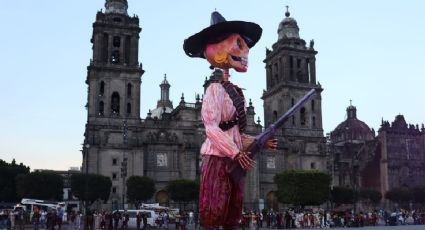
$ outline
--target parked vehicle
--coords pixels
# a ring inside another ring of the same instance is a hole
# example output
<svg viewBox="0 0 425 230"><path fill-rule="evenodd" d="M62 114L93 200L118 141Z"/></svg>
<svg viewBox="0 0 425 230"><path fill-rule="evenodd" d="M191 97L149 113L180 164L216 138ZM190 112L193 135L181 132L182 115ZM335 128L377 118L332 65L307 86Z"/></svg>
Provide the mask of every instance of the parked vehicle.
<svg viewBox="0 0 425 230"><path fill-rule="evenodd" d="M61 209L61 210L65 210L65 203L63 202L58 202L42 200L24 198L21 201L21 203L14 206L14 211L25 211L30 213L30 219L32 219L32 216L34 212L34 208L37 207L37 208L47 210L45 211L52 210L56 210L54 211Z"/></svg>

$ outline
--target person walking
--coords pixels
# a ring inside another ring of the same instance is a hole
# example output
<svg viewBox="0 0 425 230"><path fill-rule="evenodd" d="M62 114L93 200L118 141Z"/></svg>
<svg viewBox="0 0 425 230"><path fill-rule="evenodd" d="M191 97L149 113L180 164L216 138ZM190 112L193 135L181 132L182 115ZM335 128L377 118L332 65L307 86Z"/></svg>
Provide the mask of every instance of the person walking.
<svg viewBox="0 0 425 230"><path fill-rule="evenodd" d="M35 206L34 211L32 218L32 221L34 229L35 230L39 230L40 220L40 213L38 208L36 207Z"/></svg>
<svg viewBox="0 0 425 230"><path fill-rule="evenodd" d="M23 210L21 209L17 212L16 219L16 223L18 227L19 230L24 230L25 228L25 214Z"/></svg>
<svg viewBox="0 0 425 230"><path fill-rule="evenodd" d="M78 212L75 219L75 224L76 230L79 230L81 226L81 212Z"/></svg>
<svg viewBox="0 0 425 230"><path fill-rule="evenodd" d="M10 211L9 216L10 225L10 229L15 229L15 217L16 213L14 211Z"/></svg>

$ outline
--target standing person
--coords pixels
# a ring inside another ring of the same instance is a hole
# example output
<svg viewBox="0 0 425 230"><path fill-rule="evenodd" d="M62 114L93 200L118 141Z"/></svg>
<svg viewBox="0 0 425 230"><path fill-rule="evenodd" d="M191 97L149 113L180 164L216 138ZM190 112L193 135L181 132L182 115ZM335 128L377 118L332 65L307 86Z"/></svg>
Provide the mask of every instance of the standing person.
<svg viewBox="0 0 425 230"><path fill-rule="evenodd" d="M125 209L122 220L123 225L122 223L122 228L123 230L127 230L128 228L129 215L127 211Z"/></svg>
<svg viewBox="0 0 425 230"><path fill-rule="evenodd" d="M81 217L82 215L80 211L78 211L76 217L75 222L75 226L77 230L79 230L81 227Z"/></svg>
<svg viewBox="0 0 425 230"><path fill-rule="evenodd" d="M89 210L86 214L86 219L85 224L86 228L85 229L89 230L93 230L94 220L93 212Z"/></svg>
<svg viewBox="0 0 425 230"><path fill-rule="evenodd" d="M61 207L59 207L56 213L56 225L58 226L58 230L61 230L62 226L63 219L64 215L64 210L61 209Z"/></svg>
<svg viewBox="0 0 425 230"><path fill-rule="evenodd" d="M165 209L163 219L163 223L166 229L168 229L169 219L169 215L167 211Z"/></svg>
<svg viewBox="0 0 425 230"><path fill-rule="evenodd" d="M99 230L100 228L100 218L101 216L99 212L97 211L95 211L94 216L94 228L95 230Z"/></svg>
<svg viewBox="0 0 425 230"><path fill-rule="evenodd" d="M103 214L104 229L107 230L109 230L111 225L110 226L111 221L111 217L110 212L106 212L106 210Z"/></svg>
<svg viewBox="0 0 425 230"><path fill-rule="evenodd" d="M71 230L74 230L76 218L76 214L75 211L70 211L72 212L68 215L70 215L70 219L69 226Z"/></svg>
<svg viewBox="0 0 425 230"><path fill-rule="evenodd" d="M147 213L143 213L142 217L143 225L143 230L146 230L148 228L147 217L148 214Z"/></svg>
<svg viewBox="0 0 425 230"><path fill-rule="evenodd" d="M119 221L121 217L121 215L119 211L117 211L113 213L114 226L114 230L117 230L118 228Z"/></svg>
<svg viewBox="0 0 425 230"><path fill-rule="evenodd" d="M24 230L25 228L25 211L21 209L17 212L16 218L16 222L18 226L18 229L20 230Z"/></svg>
<svg viewBox="0 0 425 230"><path fill-rule="evenodd" d="M0 230L7 229L7 214L6 210L0 210L0 229L2 229Z"/></svg>
<svg viewBox="0 0 425 230"><path fill-rule="evenodd" d="M47 219L47 214L46 210L42 209L40 219L40 227L41 229L45 229L46 228L47 230L47 223L46 225Z"/></svg>
<svg viewBox="0 0 425 230"><path fill-rule="evenodd" d="M142 214L139 212L137 212L136 217L136 229L139 230L140 230L141 223L142 219Z"/></svg>
<svg viewBox="0 0 425 230"><path fill-rule="evenodd" d="M259 211L258 212L258 228L262 228L263 226L263 213Z"/></svg>
<svg viewBox="0 0 425 230"><path fill-rule="evenodd" d="M16 215L15 217L16 213L14 211L10 211L9 215L10 225L10 229L15 229L15 219Z"/></svg>
<svg viewBox="0 0 425 230"><path fill-rule="evenodd" d="M190 210L188 214L188 223L189 225L193 225L193 216L194 218L193 214L194 214L192 210Z"/></svg>
<svg viewBox="0 0 425 230"><path fill-rule="evenodd" d="M32 222L34 227L34 230L39 230L40 218L40 212L37 206L36 208L35 206L34 211L32 218Z"/></svg>
<svg viewBox="0 0 425 230"><path fill-rule="evenodd" d="M286 229L290 229L291 228L291 224L292 220L291 220L292 218L288 211L288 209L285 213L284 217L285 221L285 227Z"/></svg>
<svg viewBox="0 0 425 230"><path fill-rule="evenodd" d="M211 83L206 90L201 111L207 137L201 148L202 160L200 194L200 211L203 228L209 229L222 227L226 229L231 229L237 226L242 214L243 190L244 184L242 179L233 182L228 169L238 163L244 170L248 170L255 166L255 161L250 158L243 149L253 142L253 138L244 134L246 126L245 100L241 89L229 81L229 69L233 68L238 72L246 72L248 67L248 58L249 48L253 47L260 38L262 31L260 26L252 22L236 21L226 21L221 14L216 11L211 14L211 25L200 32L191 36L184 41L184 51L190 57L206 58L213 67L221 68L224 72L221 82ZM276 147L277 140L273 140L266 147Z"/></svg>

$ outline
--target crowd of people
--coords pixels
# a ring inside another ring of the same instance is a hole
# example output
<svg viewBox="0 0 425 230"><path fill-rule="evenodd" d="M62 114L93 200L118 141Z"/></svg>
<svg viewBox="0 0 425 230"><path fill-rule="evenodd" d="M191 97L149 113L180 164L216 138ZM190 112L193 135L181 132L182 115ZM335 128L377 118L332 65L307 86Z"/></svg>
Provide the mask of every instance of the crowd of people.
<svg viewBox="0 0 425 230"><path fill-rule="evenodd" d="M131 227L128 225L130 217L126 210L112 212L90 211L85 216L80 212L71 211L67 213L62 210L53 210L35 209L32 214L22 211L4 210L0 212L0 230L15 229L24 230L25 226L35 230L40 230L67 229L72 230L87 229L100 230L104 229L108 230L147 229L151 227L162 229L175 229L179 230L192 229L199 229L203 226L199 219L199 214L192 210L188 211L182 211L176 215L172 215L164 211L160 212L156 218L154 227L147 224L147 216L143 213L137 213L135 219L136 225ZM266 210L258 211L244 211L243 217L240 221L240 229L245 230L251 230L264 228L273 229L319 228L348 227L378 226L393 225L416 225L420 224L425 225L425 210L410 210L400 209L391 211L375 210L355 213L351 210L341 211L329 211L321 209L308 210L294 209L287 209L282 211Z"/></svg>
<svg viewBox="0 0 425 230"><path fill-rule="evenodd" d="M322 228L345 227L383 226L390 225L425 225L425 210L410 210L401 209L390 212L382 210L373 210L365 212L361 212L355 213L351 210L341 211L327 211L322 209L308 210L302 210L288 209L284 211L277 211L269 210L244 212L242 220L240 222L240 228L244 230L247 229L258 229L262 228L281 229L304 228Z"/></svg>
<svg viewBox="0 0 425 230"><path fill-rule="evenodd" d="M0 230L12 229L16 229L23 230L30 225L31 229L38 230L49 230L56 229L61 230L65 213L62 209L53 210L41 209L42 208L35 207L32 213L27 212L22 209L18 210L2 210L0 213Z"/></svg>

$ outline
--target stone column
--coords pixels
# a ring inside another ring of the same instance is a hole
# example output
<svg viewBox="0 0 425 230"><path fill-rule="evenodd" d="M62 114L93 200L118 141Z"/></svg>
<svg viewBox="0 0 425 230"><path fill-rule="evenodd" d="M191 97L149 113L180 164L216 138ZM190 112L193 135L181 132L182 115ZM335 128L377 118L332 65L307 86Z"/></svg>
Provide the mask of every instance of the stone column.
<svg viewBox="0 0 425 230"><path fill-rule="evenodd" d="M306 75L308 71L306 71L307 65L306 60L307 59L303 58L301 60L300 70L298 71L301 71L302 76L301 81L303 83L308 83L309 81L308 76Z"/></svg>
<svg viewBox="0 0 425 230"><path fill-rule="evenodd" d="M130 41L131 39L130 46L130 63L129 61L130 66L134 66L138 64L138 49L139 39L139 35L132 35Z"/></svg>
<svg viewBox="0 0 425 230"><path fill-rule="evenodd" d="M271 67L272 66L268 65L266 67L266 79L267 83L266 81L267 85L266 88L269 89L271 88L272 82L272 72Z"/></svg>
<svg viewBox="0 0 425 230"><path fill-rule="evenodd" d="M112 35L108 35L108 43L107 45L108 49L107 62L106 62L107 64L111 64L111 59L113 44L113 37Z"/></svg>
<svg viewBox="0 0 425 230"><path fill-rule="evenodd" d="M97 33L93 36L93 49L94 47L93 54L93 62L97 63L101 61L102 57L101 58L102 43L102 39L101 34Z"/></svg>
<svg viewBox="0 0 425 230"><path fill-rule="evenodd" d="M310 67L310 83L312 84L316 84L316 73L315 62L315 58L312 58L310 61L309 65Z"/></svg>
<svg viewBox="0 0 425 230"><path fill-rule="evenodd" d="M289 58L291 57L287 56L284 56L283 59L284 64L283 71L283 81L288 81L290 78L290 63Z"/></svg>

